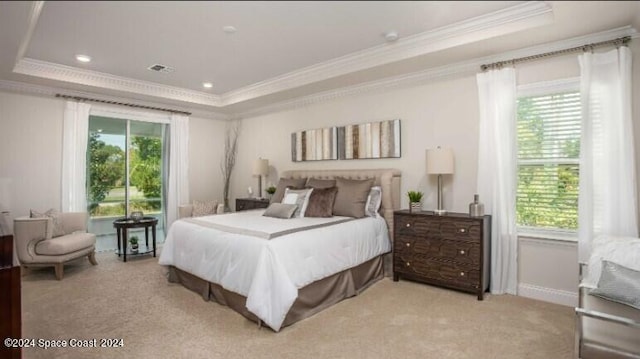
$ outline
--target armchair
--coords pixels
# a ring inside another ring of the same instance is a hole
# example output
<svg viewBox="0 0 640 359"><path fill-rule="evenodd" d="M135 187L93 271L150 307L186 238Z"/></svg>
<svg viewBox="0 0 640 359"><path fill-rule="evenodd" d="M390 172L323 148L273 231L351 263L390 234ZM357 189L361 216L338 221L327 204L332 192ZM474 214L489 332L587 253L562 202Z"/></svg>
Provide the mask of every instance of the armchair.
<svg viewBox="0 0 640 359"><path fill-rule="evenodd" d="M640 239L634 238L604 238L594 242L593 253L588 263L580 263L581 280L579 288L579 305L575 308L576 318L576 327L575 356L582 359L603 358L609 359L640 358L640 309L630 305L637 302L628 303L626 299L638 300L637 292L640 287L640 281L633 280L625 285L620 285L623 281L615 282L611 280L610 270L618 265L629 268L627 272L631 274L640 267ZM617 263L612 266L603 261ZM614 276L620 275L615 272ZM603 287L605 291L603 296Z"/></svg>
<svg viewBox="0 0 640 359"><path fill-rule="evenodd" d="M53 222L51 218L36 218L22 217L14 219L14 236L19 262L24 267L33 267L54 266L57 280L61 280L63 276L64 264L69 261L87 256L92 265L97 265L95 258L95 248L96 238L95 234L87 233L88 212L67 212L60 214L62 222L63 235L53 237Z"/></svg>

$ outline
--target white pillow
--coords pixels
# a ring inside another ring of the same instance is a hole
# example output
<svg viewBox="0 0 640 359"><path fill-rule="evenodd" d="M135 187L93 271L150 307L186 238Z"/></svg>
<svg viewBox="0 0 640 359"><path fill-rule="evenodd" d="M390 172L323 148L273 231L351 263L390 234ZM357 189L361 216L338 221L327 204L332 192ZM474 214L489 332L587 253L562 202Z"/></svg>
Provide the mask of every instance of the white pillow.
<svg viewBox="0 0 640 359"><path fill-rule="evenodd" d="M293 218L300 218L304 217L305 212L308 205L309 197L313 189L311 188L309 189L295 190L287 188L286 187L284 196L282 202L284 204L294 204L297 206L296 210L293 215Z"/></svg>
<svg viewBox="0 0 640 359"><path fill-rule="evenodd" d="M374 217L378 217L379 215L378 211L379 211L381 204L382 195L381 194L381 186L373 186L370 191L365 205L365 216Z"/></svg>
<svg viewBox="0 0 640 359"><path fill-rule="evenodd" d="M636 271L640 271L640 238L629 237L601 236L593 240L592 247L592 253L589 260L587 271L583 284L587 287L596 288L599 281L602 270L602 261L605 260L613 262Z"/></svg>

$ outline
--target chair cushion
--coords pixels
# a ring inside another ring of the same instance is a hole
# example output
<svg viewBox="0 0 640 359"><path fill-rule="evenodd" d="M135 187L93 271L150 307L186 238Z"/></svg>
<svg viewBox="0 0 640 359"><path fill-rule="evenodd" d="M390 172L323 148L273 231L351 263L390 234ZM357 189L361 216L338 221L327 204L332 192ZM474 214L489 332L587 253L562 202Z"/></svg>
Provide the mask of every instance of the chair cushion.
<svg viewBox="0 0 640 359"><path fill-rule="evenodd" d="M598 283L598 287L592 290L590 294L619 303L628 305L640 310L640 271L636 271L618 264L605 260L602 264L602 273Z"/></svg>
<svg viewBox="0 0 640 359"><path fill-rule="evenodd" d="M40 241L35 248L36 253L40 255L63 255L84 249L88 247L95 246L96 240L95 234L89 233L75 233Z"/></svg>
<svg viewBox="0 0 640 359"><path fill-rule="evenodd" d="M211 215L216 214L217 207L218 203L217 201L200 201L194 200L192 210L192 217L197 217Z"/></svg>
<svg viewBox="0 0 640 359"><path fill-rule="evenodd" d="M30 218L51 218L53 227L52 236L55 237L65 235L62 219L61 213L54 209L51 209L43 213L41 213L32 209L30 212Z"/></svg>

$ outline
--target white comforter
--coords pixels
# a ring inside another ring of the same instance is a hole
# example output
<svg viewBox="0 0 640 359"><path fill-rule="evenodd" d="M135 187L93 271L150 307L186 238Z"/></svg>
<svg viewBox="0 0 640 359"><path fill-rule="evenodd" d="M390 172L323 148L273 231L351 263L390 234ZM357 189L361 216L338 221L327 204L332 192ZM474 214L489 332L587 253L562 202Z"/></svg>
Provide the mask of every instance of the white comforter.
<svg viewBox="0 0 640 359"><path fill-rule="evenodd" d="M277 332L280 328L287 313L297 297L298 289L318 280L365 262L379 255L390 251L390 243L386 224L383 218L366 217L361 219L285 235L270 239L235 233L230 233L181 220L174 222L168 232L159 261L160 265L171 265L247 297L246 308ZM248 223L262 215L264 210L245 211ZM284 220L274 218L273 221L313 221L313 218L300 218ZM218 215L217 221L227 215Z"/></svg>

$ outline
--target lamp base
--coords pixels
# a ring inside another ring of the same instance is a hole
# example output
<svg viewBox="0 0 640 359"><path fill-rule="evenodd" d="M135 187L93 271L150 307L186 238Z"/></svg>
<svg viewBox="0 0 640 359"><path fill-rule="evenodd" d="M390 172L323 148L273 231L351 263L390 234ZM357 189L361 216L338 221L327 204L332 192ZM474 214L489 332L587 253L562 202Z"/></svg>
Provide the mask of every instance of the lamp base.
<svg viewBox="0 0 640 359"><path fill-rule="evenodd" d="M435 209L433 210L434 214L439 215L444 215L448 212L446 210L442 209Z"/></svg>

